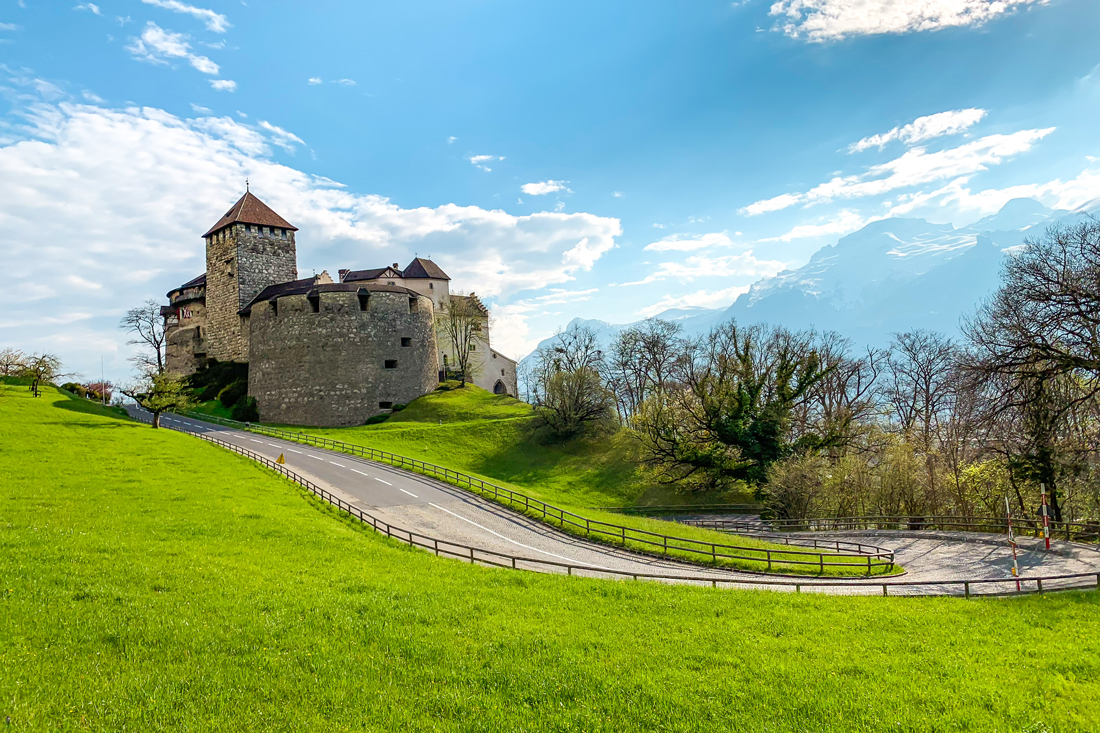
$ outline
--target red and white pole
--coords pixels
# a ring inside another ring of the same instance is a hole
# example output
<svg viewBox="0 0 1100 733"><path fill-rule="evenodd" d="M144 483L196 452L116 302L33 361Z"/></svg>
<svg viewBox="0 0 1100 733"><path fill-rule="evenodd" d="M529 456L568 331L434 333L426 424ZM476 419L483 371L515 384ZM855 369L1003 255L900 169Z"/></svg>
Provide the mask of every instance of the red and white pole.
<svg viewBox="0 0 1100 733"><path fill-rule="evenodd" d="M1021 590L1019 578L1017 552L1017 546L1014 535L1012 525L1012 514L1008 497L1006 495L1005 500L1007 519L1008 541L1012 548L1013 558L1013 562L1012 573L1014 578L1016 578L1016 588L1018 592Z"/></svg>
<svg viewBox="0 0 1100 733"><path fill-rule="evenodd" d="M1044 484L1040 483L1041 493L1041 511L1043 523L1043 534L1045 541L1045 546L1046 550L1050 550L1050 537L1049 510L1048 495Z"/></svg>

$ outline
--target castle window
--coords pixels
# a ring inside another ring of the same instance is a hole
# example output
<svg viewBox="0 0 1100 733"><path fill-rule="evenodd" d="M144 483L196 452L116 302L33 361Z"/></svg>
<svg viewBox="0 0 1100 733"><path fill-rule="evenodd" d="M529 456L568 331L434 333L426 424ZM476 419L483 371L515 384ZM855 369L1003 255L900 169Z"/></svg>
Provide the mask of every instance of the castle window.
<svg viewBox="0 0 1100 733"><path fill-rule="evenodd" d="M412 339L409 337L401 337L401 347L411 347L412 343Z"/></svg>
<svg viewBox="0 0 1100 733"><path fill-rule="evenodd" d="M501 371L501 375L503 376L505 375L505 371L503 368Z"/></svg>
<svg viewBox="0 0 1100 733"><path fill-rule="evenodd" d="M273 298L273 299L269 301L271 307L272 315L277 317L278 313L277 299Z"/></svg>
<svg viewBox="0 0 1100 733"><path fill-rule="evenodd" d="M416 313L416 308L417 298L409 298L409 307L410 313Z"/></svg>
<svg viewBox="0 0 1100 733"><path fill-rule="evenodd" d="M365 288L360 288L357 292L358 302L360 311L368 311L369 293Z"/></svg>
<svg viewBox="0 0 1100 733"><path fill-rule="evenodd" d="M434 283L429 282L429 288L430 290L434 289Z"/></svg>
<svg viewBox="0 0 1100 733"><path fill-rule="evenodd" d="M311 312L315 313L319 313L319 294L313 293L306 296L310 306Z"/></svg>
<svg viewBox="0 0 1100 733"><path fill-rule="evenodd" d="M380 409L391 409L393 403L390 401L381 401L378 403Z"/></svg>
<svg viewBox="0 0 1100 733"><path fill-rule="evenodd" d="M393 369L397 369L398 364L397 360L384 360L384 367L388 370Z"/></svg>

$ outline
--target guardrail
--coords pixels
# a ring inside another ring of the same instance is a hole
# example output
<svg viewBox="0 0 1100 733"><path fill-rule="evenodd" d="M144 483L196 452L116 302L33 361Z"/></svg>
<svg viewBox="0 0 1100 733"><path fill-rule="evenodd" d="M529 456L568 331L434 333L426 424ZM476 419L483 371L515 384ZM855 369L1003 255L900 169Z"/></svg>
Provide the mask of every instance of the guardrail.
<svg viewBox="0 0 1100 733"><path fill-rule="evenodd" d="M932 530L986 532L997 534L1007 534L1007 522L1006 518L934 515L924 516L911 515L907 516L878 516L769 520L749 523L736 520L714 519L680 519L681 524L724 531L769 534L780 532L865 531L872 530ZM1100 522L1058 522L1050 520L1051 537L1080 542L1100 542ZM1012 523L1014 532L1021 535L1030 534L1037 538L1042 536L1043 528L1042 519L1020 518L1013 516Z"/></svg>
<svg viewBox="0 0 1100 733"><path fill-rule="evenodd" d="M661 505L618 507L594 507L599 510L628 515L642 515L703 514L710 512L721 512L737 514L758 514L764 507L759 504L741 503L743 504L709 504L687 505Z"/></svg>
<svg viewBox="0 0 1100 733"><path fill-rule="evenodd" d="M462 472L388 452L299 432L294 432L195 413L184 413L190 417L260 434L315 446L361 457L432 477L492 500L567 531L593 539L664 557L685 553L692 559L709 559L712 565L733 560L763 563L769 572L776 566L815 566L822 575L829 568L857 568L871 575L877 568L893 571L895 558L893 550L859 542L792 538L780 535L762 538L789 546L810 547L817 551L801 550L765 549L677 537L588 518Z"/></svg>
<svg viewBox="0 0 1100 733"><path fill-rule="evenodd" d="M475 564L523 570L563 573L572 576L629 578L638 581L648 580L708 586L715 588L757 588L792 591L800 594L804 589L843 590L857 589L889 596L891 588L930 588L959 589L965 597L992 595L1042 594L1045 590L1100 590L1100 572L1033 577L936 581L803 581L754 578L742 579L714 576L698 576L652 573L642 573L523 557L439 539L390 524L347 502L271 459L223 440L185 429L167 426L167 428L199 438L255 461L308 490L315 496L396 541ZM975 587L979 589L993 587L992 593L973 592ZM1081 581L1053 585L1063 581ZM996 589L1005 586L1009 589L1002 591Z"/></svg>

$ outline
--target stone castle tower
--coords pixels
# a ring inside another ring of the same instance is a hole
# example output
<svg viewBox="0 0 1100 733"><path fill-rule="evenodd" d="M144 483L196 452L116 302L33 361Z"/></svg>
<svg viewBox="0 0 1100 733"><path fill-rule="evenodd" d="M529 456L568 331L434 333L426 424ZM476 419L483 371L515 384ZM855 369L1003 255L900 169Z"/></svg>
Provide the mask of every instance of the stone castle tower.
<svg viewBox="0 0 1100 733"><path fill-rule="evenodd" d="M207 259L205 301L208 321L206 351L206 357L224 361L249 361L249 351L247 322L237 313L251 302L253 298L268 286L297 280L295 236L296 229L251 193L247 191L205 235Z"/></svg>

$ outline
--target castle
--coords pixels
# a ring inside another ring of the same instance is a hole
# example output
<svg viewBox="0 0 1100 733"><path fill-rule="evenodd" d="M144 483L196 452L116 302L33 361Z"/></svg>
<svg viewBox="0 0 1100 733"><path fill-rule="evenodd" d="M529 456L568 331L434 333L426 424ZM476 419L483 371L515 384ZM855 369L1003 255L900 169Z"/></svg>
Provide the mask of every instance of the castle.
<svg viewBox="0 0 1100 733"><path fill-rule="evenodd" d="M473 315L474 338L467 381L498 394L516 394L516 362L491 348L489 341L489 312L475 295L450 295L448 275L430 259L416 258L402 270L398 265L368 270L340 269L337 283L327 273L298 279L295 237L296 229L248 190L205 235L206 273L168 292L169 305L161 308L165 319L166 369L187 376L211 359L249 363L249 394L255 398L263 421L318 426L362 425L366 419L431 391L457 367L454 344L444 323L452 302Z"/></svg>

